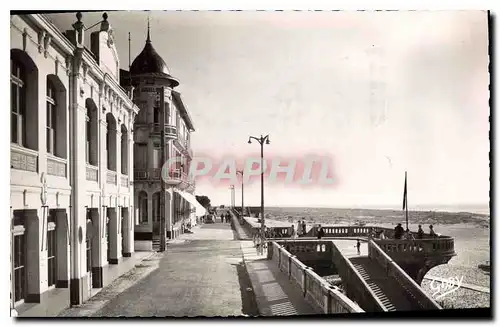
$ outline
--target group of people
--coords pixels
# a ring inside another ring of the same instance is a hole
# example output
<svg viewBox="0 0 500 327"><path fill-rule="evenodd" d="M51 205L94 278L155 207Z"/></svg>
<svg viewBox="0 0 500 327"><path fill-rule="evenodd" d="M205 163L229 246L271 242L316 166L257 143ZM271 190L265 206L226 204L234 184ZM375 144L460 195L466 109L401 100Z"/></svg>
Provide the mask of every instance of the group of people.
<svg viewBox="0 0 500 327"><path fill-rule="evenodd" d="M394 229L394 239L403 239L407 240L422 239L424 238L425 234L424 230L422 229L422 225L418 225L418 230L416 233L412 233L409 229L404 230L404 229L400 223L398 223L396 227ZM379 230L381 231L375 232L375 237L381 239L385 239L387 238L383 230ZM434 232L433 225L429 225L429 236L431 237L435 237L439 236Z"/></svg>
<svg viewBox="0 0 500 327"><path fill-rule="evenodd" d="M296 229L297 236L305 235L306 233L306 223L304 219L303 218L301 222L300 219L297 223L297 231ZM294 230L294 226L292 224L292 231Z"/></svg>
<svg viewBox="0 0 500 327"><path fill-rule="evenodd" d="M268 248L267 247L267 238L269 231L265 225L262 231L262 229L258 229L254 230L253 235L253 240L255 249L256 248L258 256L259 255L263 255L264 249Z"/></svg>
<svg viewBox="0 0 500 327"><path fill-rule="evenodd" d="M221 223L229 223L231 220L231 214L228 212L225 213L227 214L221 213L220 217L221 221Z"/></svg>

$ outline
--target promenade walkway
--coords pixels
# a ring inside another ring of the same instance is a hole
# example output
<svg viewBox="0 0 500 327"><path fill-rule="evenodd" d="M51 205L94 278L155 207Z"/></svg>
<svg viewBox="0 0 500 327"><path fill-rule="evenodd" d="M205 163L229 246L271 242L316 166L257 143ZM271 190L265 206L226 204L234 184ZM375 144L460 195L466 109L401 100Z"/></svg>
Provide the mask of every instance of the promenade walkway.
<svg viewBox="0 0 500 327"><path fill-rule="evenodd" d="M250 278L258 308L261 316L275 316L298 315L318 314L322 312L316 312L310 304L305 301L301 289L294 284L289 278L282 273L273 261L267 259L267 254L261 256L257 254L252 241L241 241L240 244L248 274Z"/></svg>
<svg viewBox="0 0 500 327"><path fill-rule="evenodd" d="M203 224L193 229L193 234L184 234L176 241L168 244L167 251L158 261L156 269L127 289L118 294L112 289L102 291L102 300L106 302L100 306L99 310L80 312L76 310L64 316L118 317L122 316L127 317L194 317L198 316L213 317L220 317L250 315L258 315L257 307L253 294L247 290L251 285L243 261L243 257L239 241L235 240L229 223Z"/></svg>
<svg viewBox="0 0 500 327"><path fill-rule="evenodd" d="M258 255L252 240L243 240L249 238L245 230L241 226L237 218L234 216L232 217L235 230L241 240L240 245L243 258L252 286L253 291L260 315L265 316L304 315L321 313L315 311L311 305L305 301L301 290L281 272L274 262L267 260L267 254L265 250L263 255Z"/></svg>

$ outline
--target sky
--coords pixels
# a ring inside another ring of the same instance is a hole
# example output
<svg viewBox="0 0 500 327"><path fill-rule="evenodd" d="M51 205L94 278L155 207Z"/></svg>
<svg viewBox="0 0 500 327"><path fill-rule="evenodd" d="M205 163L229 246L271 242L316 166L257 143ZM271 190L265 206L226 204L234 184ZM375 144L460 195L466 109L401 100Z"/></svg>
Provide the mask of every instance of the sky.
<svg viewBox="0 0 500 327"><path fill-rule="evenodd" d="M191 146L194 152L222 161L224 157L245 158L260 154L259 144L247 144L249 136L270 135L270 144L263 147L266 158L282 157L303 160L310 155L329 157L335 183L329 186L311 185L304 187L276 182L265 181L265 204L270 206L371 207L401 207L405 172L408 171L408 204L411 209L421 205L431 206L487 205L489 198L489 109L488 36L487 13L478 11L338 12L108 12L123 70L128 68L128 33L131 32L131 61L140 53L145 44L147 20L150 16L152 45L166 62L172 75L181 81L178 88L194 122ZM229 185L197 180L196 195L208 195L213 204L230 204ZM256 178L245 185L245 205L260 205L260 181ZM62 30L67 30L76 19L74 13L50 15L50 19ZM83 13L82 21L89 27L102 19L100 13ZM236 185L236 206L241 204L241 185ZM98 26L86 32L88 37Z"/></svg>

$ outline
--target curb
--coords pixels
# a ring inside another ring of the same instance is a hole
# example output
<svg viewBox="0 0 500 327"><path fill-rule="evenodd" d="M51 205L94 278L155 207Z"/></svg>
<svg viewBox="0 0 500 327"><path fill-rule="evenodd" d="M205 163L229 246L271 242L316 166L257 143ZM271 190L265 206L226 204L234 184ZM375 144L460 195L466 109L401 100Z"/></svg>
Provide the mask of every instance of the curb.
<svg viewBox="0 0 500 327"><path fill-rule="evenodd" d="M243 229L240 224L235 214L231 212L232 222L232 227L236 234L238 240L250 240L250 238L246 237L248 238L243 237L241 231L243 231Z"/></svg>

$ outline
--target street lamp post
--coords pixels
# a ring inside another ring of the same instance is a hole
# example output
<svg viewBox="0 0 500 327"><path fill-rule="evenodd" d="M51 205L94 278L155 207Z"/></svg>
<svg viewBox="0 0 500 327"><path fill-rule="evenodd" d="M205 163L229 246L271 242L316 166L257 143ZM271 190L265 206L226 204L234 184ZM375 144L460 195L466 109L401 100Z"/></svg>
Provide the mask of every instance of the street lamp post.
<svg viewBox="0 0 500 327"><path fill-rule="evenodd" d="M244 215L244 172L242 169L241 171L237 171L237 174L241 174L242 178L242 183L241 187L242 195L241 204L242 202L241 209L241 217L245 216Z"/></svg>
<svg viewBox="0 0 500 327"><path fill-rule="evenodd" d="M264 144L270 144L269 135L263 136L261 134L260 138L254 137L255 136L250 136L248 142L250 145L253 138L255 140L260 144L261 148L261 229L263 233L264 231L265 222L264 211L264 179L263 158L263 148Z"/></svg>
<svg viewBox="0 0 500 327"><path fill-rule="evenodd" d="M233 209L234 209L234 185L230 185L230 188L229 188L231 192L230 208Z"/></svg>

